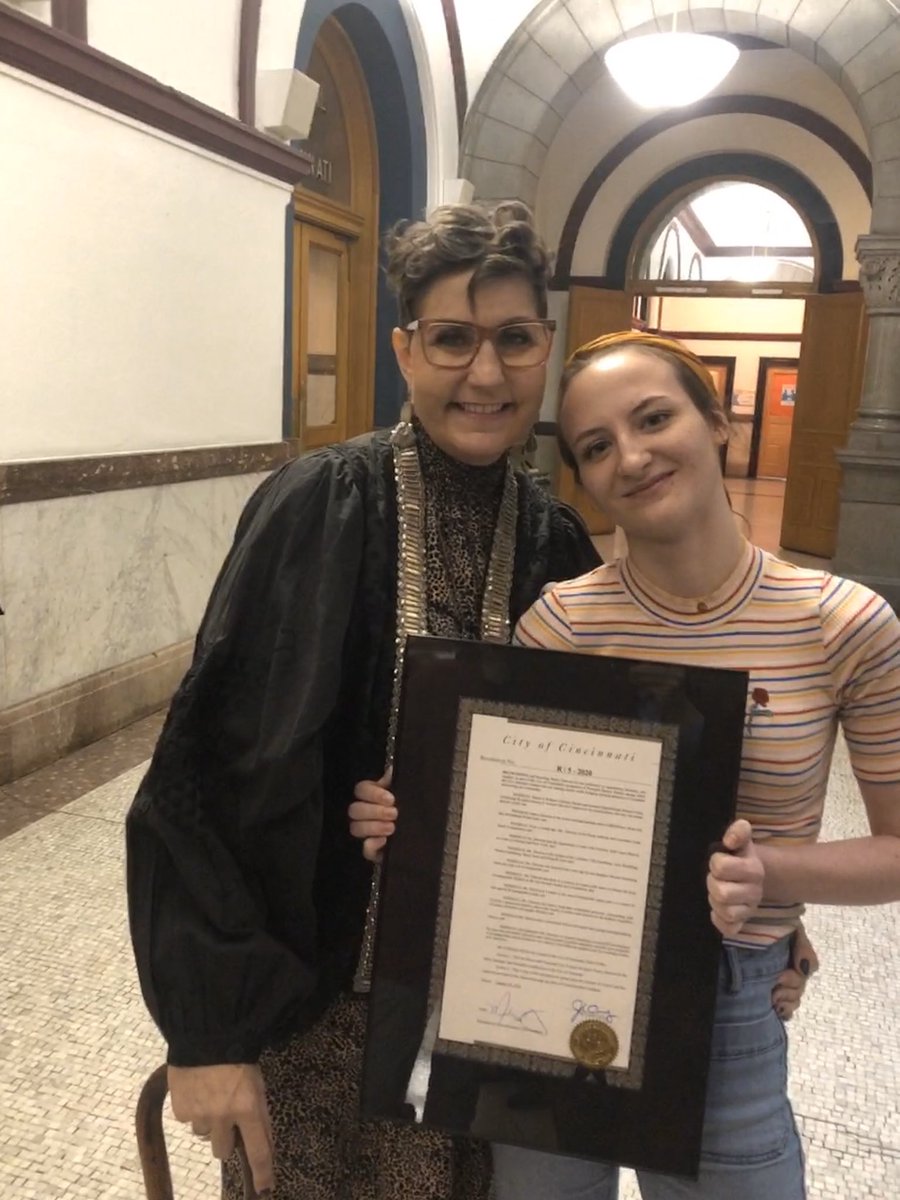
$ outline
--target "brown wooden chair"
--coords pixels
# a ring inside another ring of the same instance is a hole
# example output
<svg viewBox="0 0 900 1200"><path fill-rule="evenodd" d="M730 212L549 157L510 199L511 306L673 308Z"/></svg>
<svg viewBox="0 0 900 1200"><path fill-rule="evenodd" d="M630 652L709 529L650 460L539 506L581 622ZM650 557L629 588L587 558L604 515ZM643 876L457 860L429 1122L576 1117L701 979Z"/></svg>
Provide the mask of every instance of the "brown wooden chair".
<svg viewBox="0 0 900 1200"><path fill-rule="evenodd" d="M168 1089L165 1063L152 1072L142 1087L136 1109L136 1138L147 1200L175 1200L172 1184L162 1119L163 1108ZM257 1200L251 1174L242 1145L238 1142L237 1148L240 1159L246 1200Z"/></svg>

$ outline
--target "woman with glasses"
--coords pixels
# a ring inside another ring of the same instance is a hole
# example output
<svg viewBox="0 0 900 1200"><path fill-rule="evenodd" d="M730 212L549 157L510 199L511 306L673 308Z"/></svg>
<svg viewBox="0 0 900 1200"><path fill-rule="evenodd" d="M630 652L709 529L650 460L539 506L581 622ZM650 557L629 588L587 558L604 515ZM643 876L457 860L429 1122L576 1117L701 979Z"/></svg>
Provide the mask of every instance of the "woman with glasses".
<svg viewBox="0 0 900 1200"><path fill-rule="evenodd" d="M591 570L598 558L577 516L552 500L513 464L511 452L525 442L539 413L554 326L547 319L548 257L523 206L505 205L490 213L474 207L447 207L394 233L388 241L388 277L397 295L401 317L392 342L410 396L399 426L316 452L284 467L264 482L246 506L199 632L194 661L178 693L127 822L131 930L144 997L167 1041L172 1108L225 1161L224 1196L234 1200L243 1194L232 1148L239 1132L260 1193L273 1189L276 1200L477 1200L488 1193L489 1171L483 1147L418 1129L360 1125L357 1116L368 950L377 909L370 870L347 830L346 811L357 780L381 778L390 761L402 635L414 631L470 639L504 639L546 584Z"/></svg>

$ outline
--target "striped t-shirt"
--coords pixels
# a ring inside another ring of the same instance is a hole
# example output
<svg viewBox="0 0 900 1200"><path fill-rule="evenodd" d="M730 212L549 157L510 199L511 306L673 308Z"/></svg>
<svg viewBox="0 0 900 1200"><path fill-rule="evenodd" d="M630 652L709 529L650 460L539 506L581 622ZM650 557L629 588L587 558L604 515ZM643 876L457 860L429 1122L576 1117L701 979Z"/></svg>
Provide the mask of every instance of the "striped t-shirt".
<svg viewBox="0 0 900 1200"><path fill-rule="evenodd" d="M748 543L738 568L717 592L698 601L671 596L647 581L626 558L549 588L518 623L514 641L525 646L748 671L750 675L737 809L753 826L755 841L776 844L813 842L819 835L837 723L843 728L854 772L860 782L893 784L900 780L900 624L886 601L865 587L822 571L795 567ZM793 930L802 912L802 904L765 903L735 941L761 947Z"/></svg>

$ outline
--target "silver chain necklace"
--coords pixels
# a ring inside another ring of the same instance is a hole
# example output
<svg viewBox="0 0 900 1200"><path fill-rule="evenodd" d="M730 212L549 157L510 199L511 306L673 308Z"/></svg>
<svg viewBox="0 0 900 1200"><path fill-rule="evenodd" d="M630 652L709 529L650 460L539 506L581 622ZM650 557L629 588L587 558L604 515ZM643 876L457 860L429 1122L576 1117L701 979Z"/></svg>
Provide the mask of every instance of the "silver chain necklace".
<svg viewBox="0 0 900 1200"><path fill-rule="evenodd" d="M397 602L393 685L385 757L385 773L393 765L404 655L407 637L413 634L427 634L427 587L425 559L425 490L414 427L403 419L391 433L397 501L398 529ZM510 636L509 606L512 584L518 509L516 480L512 465L508 462L486 576L481 610L480 640L507 643ZM360 955L354 981L354 991L364 993L370 991L381 882L381 865L376 863L373 874Z"/></svg>

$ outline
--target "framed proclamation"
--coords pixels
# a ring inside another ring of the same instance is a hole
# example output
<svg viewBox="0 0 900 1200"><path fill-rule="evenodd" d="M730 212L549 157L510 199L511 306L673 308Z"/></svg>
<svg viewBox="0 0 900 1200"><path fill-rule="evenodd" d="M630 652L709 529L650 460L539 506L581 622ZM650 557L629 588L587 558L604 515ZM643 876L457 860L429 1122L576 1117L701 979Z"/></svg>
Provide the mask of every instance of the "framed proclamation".
<svg viewBox="0 0 900 1200"><path fill-rule="evenodd" d="M709 917L705 880L709 853L734 815L748 681L746 673L414 636L407 644L392 785L400 814L382 872L362 1093L363 1118L411 1122L492 1141L692 1177L698 1169L720 944Z"/></svg>

